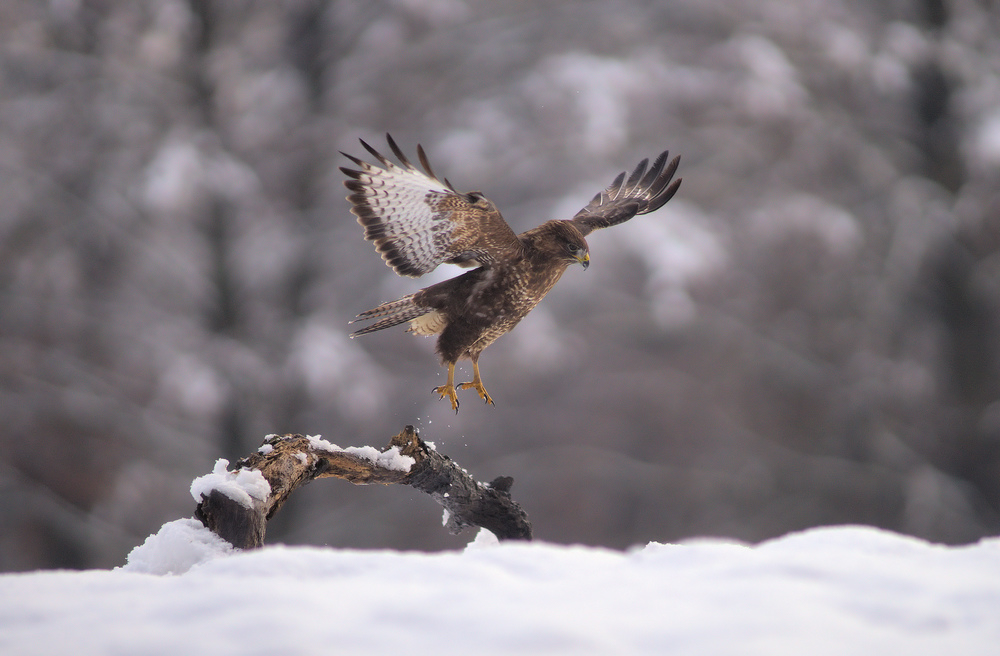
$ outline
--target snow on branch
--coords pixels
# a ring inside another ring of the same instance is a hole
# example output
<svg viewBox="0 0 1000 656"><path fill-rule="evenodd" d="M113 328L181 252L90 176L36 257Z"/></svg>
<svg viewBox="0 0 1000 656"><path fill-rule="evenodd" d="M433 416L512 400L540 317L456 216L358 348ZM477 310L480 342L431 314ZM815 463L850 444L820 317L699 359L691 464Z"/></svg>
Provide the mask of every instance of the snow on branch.
<svg viewBox="0 0 1000 656"><path fill-rule="evenodd" d="M531 527L526 514L510 497L511 477L499 477L486 484L477 482L451 459L439 453L422 440L413 426L406 426L382 451L370 446L342 448L318 438L299 435L269 436L257 452L237 461L233 472L228 470L228 462L220 459L211 474L200 477L192 483L191 492L198 504L195 515L206 527L235 546L245 549L263 545L266 523L280 508L296 488L318 478L337 477L360 485L376 483L408 485L428 494L445 509L446 528L454 535L467 527L484 527L501 539L531 540Z"/></svg>

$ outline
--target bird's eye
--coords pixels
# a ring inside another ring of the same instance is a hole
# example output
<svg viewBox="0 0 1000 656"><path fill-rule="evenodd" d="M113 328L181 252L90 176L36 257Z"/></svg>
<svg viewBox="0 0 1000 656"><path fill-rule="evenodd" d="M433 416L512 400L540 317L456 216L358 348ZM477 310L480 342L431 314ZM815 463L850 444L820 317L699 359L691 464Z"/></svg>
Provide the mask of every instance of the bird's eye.
<svg viewBox="0 0 1000 656"><path fill-rule="evenodd" d="M566 246L568 251L571 255L576 255L579 251L580 250L578 246L577 245L572 243L568 243Z"/></svg>

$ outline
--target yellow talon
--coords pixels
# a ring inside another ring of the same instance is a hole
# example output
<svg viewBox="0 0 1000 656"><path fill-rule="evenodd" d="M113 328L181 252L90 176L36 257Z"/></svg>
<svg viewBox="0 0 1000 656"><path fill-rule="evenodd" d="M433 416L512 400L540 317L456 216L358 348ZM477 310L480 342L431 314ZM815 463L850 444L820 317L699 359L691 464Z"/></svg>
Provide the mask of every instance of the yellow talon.
<svg viewBox="0 0 1000 656"><path fill-rule="evenodd" d="M459 384L458 389L474 389L487 404L495 405L490 395L489 394L480 382L473 381Z"/></svg>
<svg viewBox="0 0 1000 656"><path fill-rule="evenodd" d="M433 392L439 394L442 399L447 397L451 403L453 410L458 414L459 404L457 396L457 389L474 389L484 401L490 405L495 405L494 401L486 390L482 383L477 359L473 361L473 366L474 376L472 381L459 384L456 389L454 382L454 377L455 363L448 363L448 374L446 384L434 388Z"/></svg>
<svg viewBox="0 0 1000 656"><path fill-rule="evenodd" d="M450 400L453 409L457 415L459 404L455 387L451 385L444 385L433 388L433 392L438 393L442 399L446 397Z"/></svg>
<svg viewBox="0 0 1000 656"><path fill-rule="evenodd" d="M442 399L448 397L452 407L456 414L458 413L459 403L454 383L454 371L455 367L454 363L449 363L447 381L445 385L436 387L433 390L434 393L438 393Z"/></svg>
<svg viewBox="0 0 1000 656"><path fill-rule="evenodd" d="M487 404L496 406L494 402L482 383L478 363L478 361L474 359L473 364L474 376L473 381L459 384L459 389L474 389Z"/></svg>

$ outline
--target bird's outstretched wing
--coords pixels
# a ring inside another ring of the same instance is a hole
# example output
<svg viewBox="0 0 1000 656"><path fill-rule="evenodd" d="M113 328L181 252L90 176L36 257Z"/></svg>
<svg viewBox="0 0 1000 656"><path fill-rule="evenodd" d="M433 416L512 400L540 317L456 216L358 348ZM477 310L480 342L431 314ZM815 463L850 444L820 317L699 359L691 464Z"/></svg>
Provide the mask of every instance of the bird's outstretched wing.
<svg viewBox="0 0 1000 656"><path fill-rule="evenodd" d="M365 238L372 241L386 263L402 276L416 277L429 272L443 262L468 266L477 265L488 266L518 250L520 242L494 205L477 192L459 193L446 179L442 182L434 175L422 147L417 147L418 158L424 172L411 164L388 133L387 142L400 164L395 164L362 140L361 145L378 161L382 169L343 152L359 169L340 168L349 178L344 184L351 192L347 197L360 224L365 227Z"/></svg>
<svg viewBox="0 0 1000 656"><path fill-rule="evenodd" d="M681 183L682 179L672 180L680 161L679 156L667 163L669 151L665 151L659 155L648 169L648 159L643 159L627 179L625 171L618 175L608 188L599 193L581 210L570 220L585 236L594 230L620 224L639 214L644 214L657 210L673 197Z"/></svg>

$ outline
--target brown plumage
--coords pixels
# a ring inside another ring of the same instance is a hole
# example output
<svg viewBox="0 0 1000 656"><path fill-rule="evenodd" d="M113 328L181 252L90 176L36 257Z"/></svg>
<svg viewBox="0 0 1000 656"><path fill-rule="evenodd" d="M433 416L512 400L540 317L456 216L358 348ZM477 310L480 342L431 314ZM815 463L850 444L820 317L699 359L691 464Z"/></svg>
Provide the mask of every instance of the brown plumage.
<svg viewBox="0 0 1000 656"><path fill-rule="evenodd" d="M402 276L416 277L425 274L444 262L478 268L359 314L356 320L376 320L352 334L351 338L407 322L411 323L408 331L420 335L439 335L436 350L449 373L446 384L433 389L443 398L447 397L457 413L459 405L454 380L455 364L464 357L473 361L473 381L460 384L457 389L474 389L487 404L494 404L481 381L478 360L484 349L510 330L533 309L572 263L589 266L589 248L584 236L596 229L612 226L662 207L676 192L682 179L672 180L680 159L676 157L668 163L666 150L651 164L644 158L626 180L624 171L570 220L552 220L518 235L511 230L495 206L479 192L462 193L435 176L420 145L416 148L423 172L411 164L388 134L388 145L402 165L395 164L364 142L360 142L382 168L345 154L359 169L340 168L351 179L345 180L353 212L385 262Z"/></svg>

